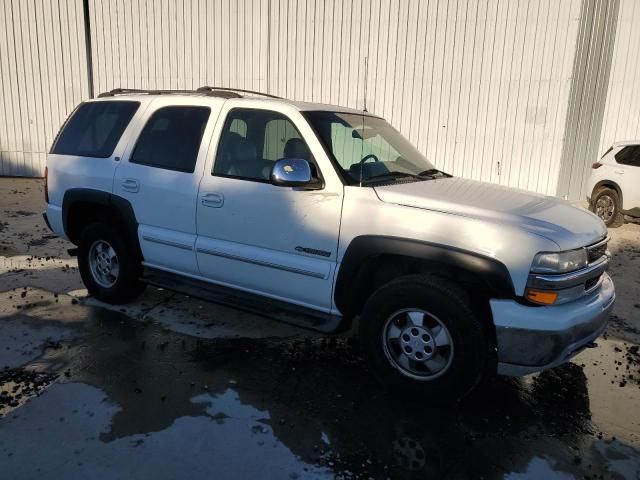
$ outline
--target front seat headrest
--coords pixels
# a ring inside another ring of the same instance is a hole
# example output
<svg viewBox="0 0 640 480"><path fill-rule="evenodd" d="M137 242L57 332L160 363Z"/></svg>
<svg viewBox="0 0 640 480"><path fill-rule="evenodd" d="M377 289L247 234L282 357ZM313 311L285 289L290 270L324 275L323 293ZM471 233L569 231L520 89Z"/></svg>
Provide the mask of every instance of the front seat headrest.
<svg viewBox="0 0 640 480"><path fill-rule="evenodd" d="M300 158L309 161L311 156L311 153L306 143L302 139L298 138L292 138L287 141L285 145L283 154L285 158Z"/></svg>

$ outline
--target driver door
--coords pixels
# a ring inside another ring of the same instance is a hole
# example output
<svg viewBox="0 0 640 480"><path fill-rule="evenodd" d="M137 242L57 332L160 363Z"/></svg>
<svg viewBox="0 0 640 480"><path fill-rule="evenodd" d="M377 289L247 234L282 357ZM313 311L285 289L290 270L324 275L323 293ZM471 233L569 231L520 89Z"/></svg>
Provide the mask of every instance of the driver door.
<svg viewBox="0 0 640 480"><path fill-rule="evenodd" d="M317 154L324 155L316 138L313 153L300 131L310 128L298 113L298 125L284 113L260 108L227 108L226 117L218 134L219 142L213 154L213 168L204 175L200 185L197 213L197 260L201 274L210 281L327 312L332 310L332 281L335 270L343 192L342 185L332 181L319 190L271 185L269 180L271 169L275 161L281 158L302 158L310 162L317 175L323 176L315 160Z"/></svg>

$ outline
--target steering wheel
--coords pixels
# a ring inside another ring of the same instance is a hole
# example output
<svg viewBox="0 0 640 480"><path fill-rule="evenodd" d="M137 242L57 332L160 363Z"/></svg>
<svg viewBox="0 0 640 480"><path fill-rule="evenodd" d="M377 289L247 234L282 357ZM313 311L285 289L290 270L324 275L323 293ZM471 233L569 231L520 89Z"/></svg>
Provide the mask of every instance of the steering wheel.
<svg viewBox="0 0 640 480"><path fill-rule="evenodd" d="M380 162L379 158L374 154L369 154L367 155L361 159L360 164L363 164L369 160L373 160L375 162Z"/></svg>

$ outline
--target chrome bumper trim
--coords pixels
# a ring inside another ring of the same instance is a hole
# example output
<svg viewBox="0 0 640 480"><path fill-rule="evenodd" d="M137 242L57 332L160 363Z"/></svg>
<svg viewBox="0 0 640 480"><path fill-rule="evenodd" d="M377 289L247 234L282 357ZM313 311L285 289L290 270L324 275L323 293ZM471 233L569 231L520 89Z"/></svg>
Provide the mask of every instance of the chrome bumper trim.
<svg viewBox="0 0 640 480"><path fill-rule="evenodd" d="M524 375L554 367L567 361L602 334L605 329L616 298L614 285L608 274L604 273L599 289L591 295L567 304L542 307L528 307L509 300L490 300L495 323L498 358L498 373L505 375Z"/></svg>

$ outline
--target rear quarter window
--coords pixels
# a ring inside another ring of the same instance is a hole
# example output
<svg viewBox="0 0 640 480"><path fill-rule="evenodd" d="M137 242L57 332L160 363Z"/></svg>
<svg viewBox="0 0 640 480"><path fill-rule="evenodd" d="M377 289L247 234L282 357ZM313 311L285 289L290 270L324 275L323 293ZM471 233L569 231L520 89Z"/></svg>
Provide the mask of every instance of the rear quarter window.
<svg viewBox="0 0 640 480"><path fill-rule="evenodd" d="M628 146L624 148L615 154L615 159L617 163L623 165L627 165L636 167L640 167L640 145L635 145L633 146Z"/></svg>
<svg viewBox="0 0 640 480"><path fill-rule="evenodd" d="M105 158L111 156L121 136L139 107L141 103L132 101L101 101L84 103L80 105L64 125L51 150L52 154Z"/></svg>

